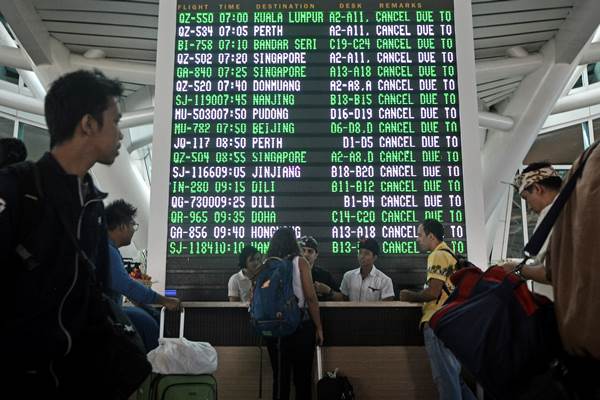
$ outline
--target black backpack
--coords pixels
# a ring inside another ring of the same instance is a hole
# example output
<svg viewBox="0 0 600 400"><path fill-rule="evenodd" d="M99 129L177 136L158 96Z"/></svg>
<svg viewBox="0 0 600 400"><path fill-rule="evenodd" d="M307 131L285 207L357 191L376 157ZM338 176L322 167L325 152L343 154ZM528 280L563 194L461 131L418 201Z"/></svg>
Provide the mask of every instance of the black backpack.
<svg viewBox="0 0 600 400"><path fill-rule="evenodd" d="M352 385L350 383L347 377L334 374L327 373L323 378L318 381L317 386L317 396L318 400L354 400L355 398Z"/></svg>

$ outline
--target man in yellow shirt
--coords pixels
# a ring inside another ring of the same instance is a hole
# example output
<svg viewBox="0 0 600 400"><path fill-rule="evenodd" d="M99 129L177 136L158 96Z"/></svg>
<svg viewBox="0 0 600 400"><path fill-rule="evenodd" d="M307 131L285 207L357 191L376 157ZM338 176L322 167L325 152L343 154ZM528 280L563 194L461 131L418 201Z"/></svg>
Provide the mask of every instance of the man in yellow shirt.
<svg viewBox="0 0 600 400"><path fill-rule="evenodd" d="M428 323L431 317L444 303L447 297L446 291L452 290L451 284L448 278L454 272L456 261L449 248L444 241L444 230L442 224L435 220L425 220L418 226L418 241L421 251L430 252L427 261L427 274L424 289L418 292L407 290L400 291L399 299L402 301L423 303L423 315L420 323L423 331L425 345L430 361L433 378L438 390L440 400L475 400L476 398L460 377L461 365L451 352L434 334Z"/></svg>

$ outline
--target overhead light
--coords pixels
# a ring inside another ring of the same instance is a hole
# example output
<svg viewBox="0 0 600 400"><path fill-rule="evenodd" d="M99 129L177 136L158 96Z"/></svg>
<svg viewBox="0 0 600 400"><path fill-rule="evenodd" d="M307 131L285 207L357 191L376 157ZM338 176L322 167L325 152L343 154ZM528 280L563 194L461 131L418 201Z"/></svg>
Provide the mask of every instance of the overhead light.
<svg viewBox="0 0 600 400"><path fill-rule="evenodd" d="M82 55L86 58L91 59L97 59L104 58L106 57L106 53L102 49L94 48L90 48Z"/></svg>

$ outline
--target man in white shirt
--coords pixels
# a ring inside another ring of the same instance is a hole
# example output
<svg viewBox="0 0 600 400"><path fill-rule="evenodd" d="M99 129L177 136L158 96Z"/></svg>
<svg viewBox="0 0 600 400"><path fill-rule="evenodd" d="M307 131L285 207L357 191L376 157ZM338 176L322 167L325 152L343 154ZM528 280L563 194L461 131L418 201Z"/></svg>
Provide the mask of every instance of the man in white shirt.
<svg viewBox="0 0 600 400"><path fill-rule="evenodd" d="M531 210L538 214L538 219L534 230L537 228L548 212L559 193L562 185L562 180L554 168L547 162L530 163L515 179L514 185ZM547 278L544 261L551 233L540 250L537 256L521 269L521 275L538 283L534 285L534 291L545 295L552 298L552 289ZM501 266L507 271L512 271L516 266L517 262L510 262Z"/></svg>
<svg viewBox="0 0 600 400"><path fill-rule="evenodd" d="M340 289L344 299L357 302L389 301L394 299L394 293L392 281L389 277L375 267L374 263L377 259L379 254L379 245L373 238L360 240L358 258L360 267L346 272L343 277Z"/></svg>
<svg viewBox="0 0 600 400"><path fill-rule="evenodd" d="M262 259L262 254L255 248L247 244L240 253L238 266L239 266L241 270L231 276L228 282L228 295L229 301L236 302L249 302L250 298L250 294L252 287L252 282L261 263Z"/></svg>

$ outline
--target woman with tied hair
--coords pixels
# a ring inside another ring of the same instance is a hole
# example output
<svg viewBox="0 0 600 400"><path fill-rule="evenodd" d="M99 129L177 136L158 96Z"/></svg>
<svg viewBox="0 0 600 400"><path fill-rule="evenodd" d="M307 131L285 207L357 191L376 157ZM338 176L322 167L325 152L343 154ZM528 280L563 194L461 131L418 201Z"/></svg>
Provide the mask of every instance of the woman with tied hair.
<svg viewBox="0 0 600 400"><path fill-rule="evenodd" d="M295 233L291 228L279 228L271 239L267 256L291 260L293 264L293 291L298 300L298 305L303 312L303 320L297 330L291 335L280 338L280 348L278 348L278 338L267 338L267 345L273 372L273 399L289 400L291 371L293 370L296 399L310 400L312 389L312 371L314 350L315 346L323 344L323 331L320 316L318 300L312 281L309 264L305 258L300 256L301 253ZM278 371L278 362L281 362L281 371Z"/></svg>

